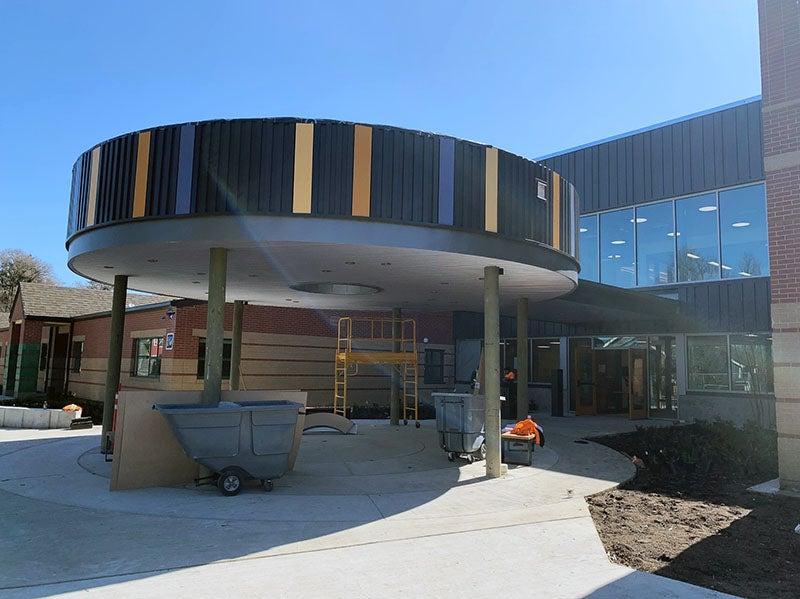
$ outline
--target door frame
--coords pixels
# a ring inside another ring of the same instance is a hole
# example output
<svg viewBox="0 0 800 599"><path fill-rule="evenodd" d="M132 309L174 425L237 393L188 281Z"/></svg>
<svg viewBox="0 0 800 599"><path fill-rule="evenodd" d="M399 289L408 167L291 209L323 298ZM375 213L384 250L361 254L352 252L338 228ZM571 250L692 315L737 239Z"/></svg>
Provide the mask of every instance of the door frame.
<svg viewBox="0 0 800 599"><path fill-rule="evenodd" d="M629 387L628 392L629 414L629 419L634 420L647 419L649 410L649 366L648 362L649 358L649 352L647 348L628 348L628 371ZM641 409L635 409L634 404L634 362L636 353L641 356L643 363L643 378L642 383L644 396Z"/></svg>
<svg viewBox="0 0 800 599"><path fill-rule="evenodd" d="M573 386L572 391L575 395L575 416L592 415L597 415L597 402L595 378L596 372L596 359L594 347L577 346L575 349L575 363L571 365L574 367L572 379ZM579 379L580 368L578 366L581 352L589 352L591 356L592 384L592 401L591 406L583 406L580 401L580 389L581 385Z"/></svg>

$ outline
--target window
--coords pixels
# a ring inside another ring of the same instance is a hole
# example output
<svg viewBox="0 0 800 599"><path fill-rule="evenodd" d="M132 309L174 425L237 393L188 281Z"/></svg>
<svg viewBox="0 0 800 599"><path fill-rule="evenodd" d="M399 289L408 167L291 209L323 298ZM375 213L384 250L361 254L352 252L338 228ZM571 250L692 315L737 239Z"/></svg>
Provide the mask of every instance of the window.
<svg viewBox="0 0 800 599"><path fill-rule="evenodd" d="M444 350L432 349L425 349L424 360L424 383L433 385L444 384Z"/></svg>
<svg viewBox="0 0 800 599"><path fill-rule="evenodd" d="M634 259L633 229L634 209L625 209L600 214L600 279L602 283L628 288L635 286L634 273L635 264Z"/></svg>
<svg viewBox="0 0 800 599"><path fill-rule="evenodd" d="M636 208L635 224L636 228L638 285L645 286L673 283L675 279L675 244L673 210L673 203L669 201Z"/></svg>
<svg viewBox="0 0 800 599"><path fill-rule="evenodd" d="M531 360L529 381L544 383L550 384L553 383L555 373L560 366L560 343L559 339L532 339L530 352Z"/></svg>
<svg viewBox="0 0 800 599"><path fill-rule="evenodd" d="M42 343L41 347L39 363L39 370L42 371L46 370L48 359L48 343Z"/></svg>
<svg viewBox="0 0 800 599"><path fill-rule="evenodd" d="M723 335L715 336L687 336L688 388L692 390L708 391L729 390L728 355L727 338Z"/></svg>
<svg viewBox="0 0 800 599"><path fill-rule="evenodd" d="M771 345L771 336L767 335L748 334L746 335L730 335L730 344L731 386L732 391L739 391L751 393L773 393L773 369Z"/></svg>
<svg viewBox="0 0 800 599"><path fill-rule="evenodd" d="M537 197L542 200L547 200L547 183L543 182L544 181L537 180Z"/></svg>
<svg viewBox="0 0 800 599"><path fill-rule="evenodd" d="M719 199L722 278L737 278L769 274L768 237L767 232L765 190L762 184L724 191L719 194Z"/></svg>
<svg viewBox="0 0 800 599"><path fill-rule="evenodd" d="M682 199L675 202L677 222L678 250L677 254L678 282L720 279L719 247L718 242L716 193L711 193L699 196Z"/></svg>
<svg viewBox="0 0 800 599"><path fill-rule="evenodd" d="M231 352L232 344L231 340L224 340L223 347L222 376L223 380L230 380L231 364ZM205 375L206 347L206 342L205 338L201 338L198 345L197 378L199 379L203 379Z"/></svg>
<svg viewBox="0 0 800 599"><path fill-rule="evenodd" d="M648 338L649 364L649 398L650 403L649 412L652 417L675 417L677 413L678 391L677 393L676 340L674 336L658 336Z"/></svg>
<svg viewBox="0 0 800 599"><path fill-rule="evenodd" d="M579 253L581 269L580 274L580 278L587 280L599 282L598 269L598 215L580 217L579 234Z"/></svg>
<svg viewBox="0 0 800 599"><path fill-rule="evenodd" d="M73 341L72 347L71 358L71 363L70 368L72 372L77 373L81 372L82 357L84 346L84 341Z"/></svg>
<svg viewBox="0 0 800 599"><path fill-rule="evenodd" d="M155 337L153 338L140 338L134 340L131 376L140 377L147 377L158 378L160 375L161 359L164 343L164 337Z"/></svg>

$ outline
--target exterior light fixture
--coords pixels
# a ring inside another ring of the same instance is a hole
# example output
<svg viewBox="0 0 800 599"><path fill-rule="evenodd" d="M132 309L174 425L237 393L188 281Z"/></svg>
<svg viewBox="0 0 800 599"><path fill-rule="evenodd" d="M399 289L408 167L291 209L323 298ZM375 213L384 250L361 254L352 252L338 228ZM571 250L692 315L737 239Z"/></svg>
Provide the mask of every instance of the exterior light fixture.
<svg viewBox="0 0 800 599"><path fill-rule="evenodd" d="M700 259L700 256L697 255L692 253L687 252L686 255L688 257L692 259Z"/></svg>
<svg viewBox="0 0 800 599"><path fill-rule="evenodd" d="M741 221L733 223L732 223L731 227L738 228L747 227L751 225L751 223L746 221Z"/></svg>
<svg viewBox="0 0 800 599"><path fill-rule="evenodd" d="M718 207L711 205L707 205L709 206L703 206L698 208L698 211L703 212L709 212L716 211Z"/></svg>
<svg viewBox="0 0 800 599"><path fill-rule="evenodd" d="M624 240L615 240L611 241L612 246L613 245L621 245L626 244L626 241Z"/></svg>

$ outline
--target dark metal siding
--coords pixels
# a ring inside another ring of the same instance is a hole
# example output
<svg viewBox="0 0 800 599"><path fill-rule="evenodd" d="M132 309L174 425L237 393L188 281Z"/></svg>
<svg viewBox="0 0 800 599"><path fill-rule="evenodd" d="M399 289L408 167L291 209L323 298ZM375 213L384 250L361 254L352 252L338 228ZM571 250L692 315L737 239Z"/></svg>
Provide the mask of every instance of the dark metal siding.
<svg viewBox="0 0 800 599"><path fill-rule="evenodd" d="M592 212L707 191L712 189L763 180L761 101L757 100L744 104L549 158L542 162L574 184L581 201L581 212Z"/></svg>
<svg viewBox="0 0 800 599"><path fill-rule="evenodd" d="M540 165L520 158L501 150L498 154L498 234L523 239L535 239L550 242L551 231L549 209L549 202L537 198L537 179L548 182L548 171ZM548 184L548 195L552 196Z"/></svg>
<svg viewBox="0 0 800 599"><path fill-rule="evenodd" d="M150 140L148 186L145 205L145 216L161 216L175 214L175 209L180 143L180 127L169 127L152 130Z"/></svg>
<svg viewBox="0 0 800 599"><path fill-rule="evenodd" d="M99 165L98 188L95 217L95 223L99 224L127 218L131 216L136 163L136 138L130 136L115 139L101 147Z"/></svg>
<svg viewBox="0 0 800 599"><path fill-rule="evenodd" d="M455 311L453 315L453 331L454 339L484 339L484 314L476 312ZM532 337L556 337L580 334L580 329L574 325L536 320L529 320L528 335ZM516 338L516 318L508 316L500 316L500 338Z"/></svg>
<svg viewBox="0 0 800 599"><path fill-rule="evenodd" d="M195 140L195 160L193 170L193 194L192 213L199 214L234 212L291 213L292 207L295 123L286 121L250 120L215 121L197 124Z"/></svg>
<svg viewBox="0 0 800 599"><path fill-rule="evenodd" d="M352 211L354 127L344 123L317 123L314 129L312 180L312 214L350 216Z"/></svg>
<svg viewBox="0 0 800 599"><path fill-rule="evenodd" d="M455 144L454 205L454 226L458 228L483 231L485 226L485 147L463 141L457 140Z"/></svg>
<svg viewBox="0 0 800 599"><path fill-rule="evenodd" d="M770 280L767 276L758 278L711 282L682 286L677 289L682 313L698 331L740 332L771 331L770 302Z"/></svg>
<svg viewBox="0 0 800 599"><path fill-rule="evenodd" d="M376 218L402 220L406 222L429 223L438 223L439 151L439 143L433 135L397 129L374 127L372 133L371 195L370 215Z"/></svg>

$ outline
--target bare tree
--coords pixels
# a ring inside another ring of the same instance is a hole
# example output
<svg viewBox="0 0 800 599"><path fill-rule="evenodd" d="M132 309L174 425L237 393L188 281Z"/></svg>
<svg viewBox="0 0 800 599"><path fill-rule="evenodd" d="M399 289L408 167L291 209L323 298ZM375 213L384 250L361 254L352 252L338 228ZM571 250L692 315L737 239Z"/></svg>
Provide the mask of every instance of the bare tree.
<svg viewBox="0 0 800 599"><path fill-rule="evenodd" d="M19 282L27 282L55 283L55 279L51 266L42 260L28 253L18 249L9 249L0 251L0 311L10 311Z"/></svg>

